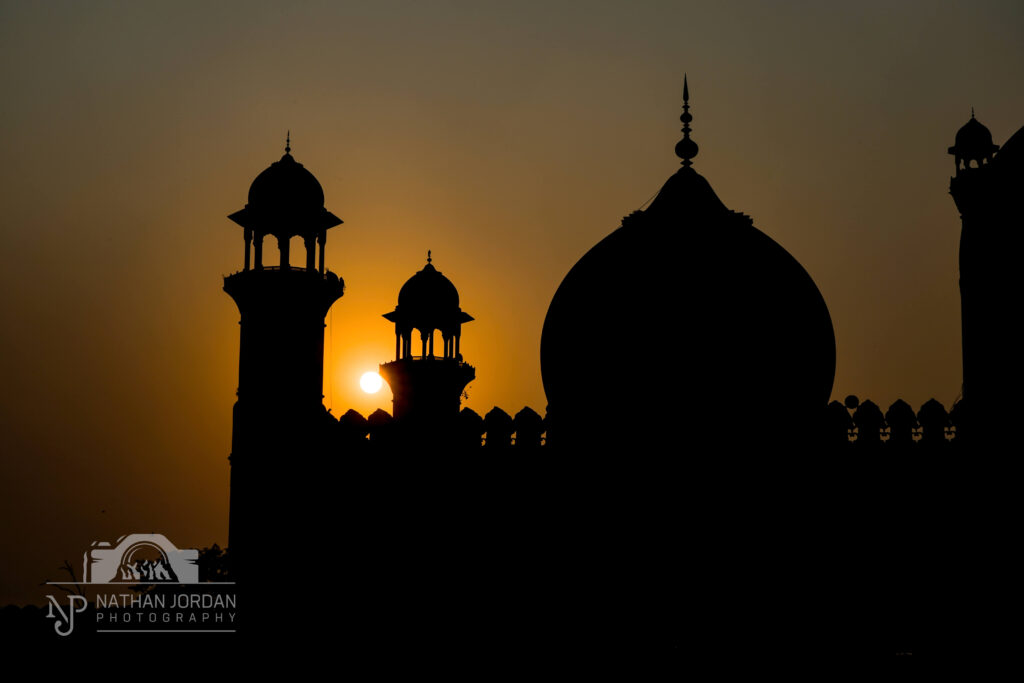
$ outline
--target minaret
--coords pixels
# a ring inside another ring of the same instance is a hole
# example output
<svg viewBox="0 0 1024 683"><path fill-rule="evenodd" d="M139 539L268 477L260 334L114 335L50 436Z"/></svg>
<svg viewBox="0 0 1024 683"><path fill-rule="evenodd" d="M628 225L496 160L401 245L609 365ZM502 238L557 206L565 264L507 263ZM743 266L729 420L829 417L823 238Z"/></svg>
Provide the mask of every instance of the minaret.
<svg viewBox="0 0 1024 683"><path fill-rule="evenodd" d="M327 230L343 222L324 208L324 193L316 178L290 155L290 134L284 156L257 176L249 190L247 205L228 217L243 228L245 247L243 270L224 278L224 289L235 301L241 314L238 391L233 413L229 539L234 574L241 584L266 586L281 568L264 556L268 543L297 542L296 534L310 528L310 488L319 476L312 464L321 448L324 322L328 309L343 293L344 281L324 267ZM289 242L294 236L302 237L306 252L303 266L290 264ZM267 238L275 238L281 255L277 265L264 265L263 245Z"/></svg>
<svg viewBox="0 0 1024 683"><path fill-rule="evenodd" d="M955 135L955 144L947 150L955 158L955 173L950 182L950 192L961 215L962 225L959 252L959 283L961 298L963 380L958 439L962 443L984 448L1017 419L1012 410L1021 377L1016 312L1023 294L1019 272L1019 261L1021 248L1019 198L1022 186L1019 171L1014 170L1013 155L1007 156L993 141L990 131L976 119L972 108L971 118Z"/></svg>
<svg viewBox="0 0 1024 683"><path fill-rule="evenodd" d="M432 258L428 250L427 264L402 286L395 310L382 316L395 324L396 343L395 360L380 366L380 373L390 386L393 394L393 413L400 432L407 437L436 442L447 440L452 434L458 418L461 396L467 384L475 378L475 369L463 361L461 350L461 327L474 319L460 308L458 291L448 278L432 265ZM413 331L419 331L419 355L415 355ZM440 333L441 351L435 352L435 332Z"/></svg>

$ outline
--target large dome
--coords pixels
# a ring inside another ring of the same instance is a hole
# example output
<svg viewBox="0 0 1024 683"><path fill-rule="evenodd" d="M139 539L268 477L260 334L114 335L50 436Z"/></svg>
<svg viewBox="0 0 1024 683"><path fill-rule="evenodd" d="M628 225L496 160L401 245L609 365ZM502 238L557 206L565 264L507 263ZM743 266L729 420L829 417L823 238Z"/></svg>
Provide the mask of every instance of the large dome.
<svg viewBox="0 0 1024 683"><path fill-rule="evenodd" d="M1022 127L1007 140L1002 146L995 158L995 161L1000 168L1009 169L1015 169L1015 172L1019 173L1020 169L1024 169L1024 127Z"/></svg>
<svg viewBox="0 0 1024 683"><path fill-rule="evenodd" d="M809 274L785 249L754 226L748 217L725 208L706 179L689 167L697 145L682 145L683 167L668 180L649 208L626 217L622 225L587 252L568 273L553 297L542 332L541 359L544 386L549 402L551 444L632 447L639 445L691 444L748 439L751 443L808 432L816 410L825 408L831 392L835 367L835 338L827 306Z"/></svg>

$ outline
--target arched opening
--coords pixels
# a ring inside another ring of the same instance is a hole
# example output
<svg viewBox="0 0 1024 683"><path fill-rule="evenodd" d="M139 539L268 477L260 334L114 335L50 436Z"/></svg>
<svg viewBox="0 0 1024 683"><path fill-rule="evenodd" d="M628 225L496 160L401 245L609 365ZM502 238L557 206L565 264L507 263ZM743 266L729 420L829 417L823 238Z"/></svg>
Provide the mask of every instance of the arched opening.
<svg viewBox="0 0 1024 683"><path fill-rule="evenodd" d="M267 265L266 252L268 245L274 247L274 237L256 233L254 233L253 240L253 267L260 269Z"/></svg>
<svg viewBox="0 0 1024 683"><path fill-rule="evenodd" d="M294 236L289 239L289 254L288 263L291 268L302 269L306 268L306 250L305 243L302 237Z"/></svg>
<svg viewBox="0 0 1024 683"><path fill-rule="evenodd" d="M412 344L409 355L413 357L420 357L425 358L433 356L440 357L443 349L440 332L433 328L415 328L412 334Z"/></svg>

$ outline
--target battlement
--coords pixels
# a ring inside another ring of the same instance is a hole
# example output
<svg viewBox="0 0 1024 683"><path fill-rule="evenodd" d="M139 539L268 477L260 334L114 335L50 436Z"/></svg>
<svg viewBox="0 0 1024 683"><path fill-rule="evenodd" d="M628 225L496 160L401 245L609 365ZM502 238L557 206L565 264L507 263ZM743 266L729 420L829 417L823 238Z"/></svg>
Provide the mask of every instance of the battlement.
<svg viewBox="0 0 1024 683"><path fill-rule="evenodd" d="M823 412L821 425L777 425L780 431L815 429L822 437L823 451L840 453L913 451L919 453L956 451L960 444L958 434L962 431L963 413L960 402L948 410L934 398L926 402L915 411L905 400L897 399L884 411L871 400L860 401L851 396L846 402L832 401ZM496 406L483 417L471 409L463 408L459 415L457 442L466 447L487 450L500 449L538 449L546 447L548 418L527 407L512 416ZM328 426L338 441L350 444L364 442L372 445L386 442L389 434L400 428L389 413L379 409L366 418L353 409L338 417L328 414ZM742 429L743 410L735 411L738 429ZM638 416L636 426L641 430L650 428ZM685 428L678 437L685 442Z"/></svg>

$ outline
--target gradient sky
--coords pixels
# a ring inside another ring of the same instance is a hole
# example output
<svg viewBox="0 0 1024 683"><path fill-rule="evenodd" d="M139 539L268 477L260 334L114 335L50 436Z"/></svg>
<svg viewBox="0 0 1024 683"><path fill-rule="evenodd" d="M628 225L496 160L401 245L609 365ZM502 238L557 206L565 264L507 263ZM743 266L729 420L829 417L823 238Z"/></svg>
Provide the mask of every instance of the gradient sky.
<svg viewBox="0 0 1024 683"><path fill-rule="evenodd" d="M946 150L973 107L1000 144L1024 123L1024 6L1019 2L539 2L176 2L0 2L0 200L2 204L0 325L0 604L39 599L38 582L64 578L55 569L67 558L77 567L88 544L135 531L164 533L183 548L226 543L231 408L237 381L238 313L220 278L242 267L242 231L225 217L244 205L250 180L282 154L286 128L292 131L293 155L321 180L329 209L346 221L329 235L326 262L349 286L328 317L325 396L334 414L391 407L388 390L370 398L358 389L358 375L393 357L393 327L379 316L394 307L398 289L425 262L426 250L460 289L463 308L477 319L464 329L462 351L478 371L465 404L478 412L546 408L538 365L540 332L547 306L561 278L582 254L652 196L675 169L683 71L689 73L697 168L731 209L744 212L803 263L829 303L839 344L834 397L855 393L886 406L900 396L916 407L932 396L949 406L959 393L961 372L957 272L958 214L947 192L953 163ZM635 358L638 374L663 348L616 349Z"/></svg>

